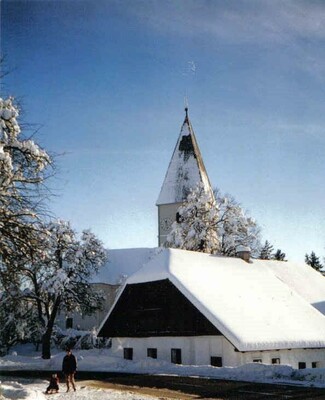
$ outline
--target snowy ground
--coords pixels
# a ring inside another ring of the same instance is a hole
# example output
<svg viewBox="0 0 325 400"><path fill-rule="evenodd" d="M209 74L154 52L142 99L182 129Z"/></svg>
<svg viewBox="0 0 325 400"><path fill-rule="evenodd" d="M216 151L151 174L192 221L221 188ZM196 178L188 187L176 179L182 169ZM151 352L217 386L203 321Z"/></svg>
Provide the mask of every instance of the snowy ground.
<svg viewBox="0 0 325 400"><path fill-rule="evenodd" d="M138 395L131 392L122 391L107 389L100 389L88 387L77 386L77 391L66 393L64 385L62 385L60 392L57 394L49 395L45 395L44 391L48 385L48 382L44 380L32 381L31 380L19 379L19 381L10 381L10 380L2 382L1 386L2 392L4 399L39 400L84 400L157 400L157 398L143 395ZM1 395L0 398L2 400Z"/></svg>
<svg viewBox="0 0 325 400"><path fill-rule="evenodd" d="M286 383L306 386L325 387L325 369L313 369L295 370L289 366L281 365L248 364L237 368L226 367L220 368L209 366L195 366L177 365L152 359L146 359L138 361L130 361L114 357L109 349L74 351L78 362L78 371L98 371L170 375L199 377L256 382L273 383ZM9 370L15 371L20 370L28 370L60 372L64 351L54 352L50 360L43 360L39 352L35 352L32 347L25 346L14 349L10 355L0 358L0 376L2 371ZM17 383L2 379L3 395L5 399L18 399L39 400L44 398L61 400L63 394L50 396L42 393L46 388L48 382L43 380L38 383L27 381L23 384L21 379ZM76 393L64 394L64 399L113 399L144 399L143 395L139 396L128 392L121 392L109 390L80 387ZM61 391L65 386L61 385ZM146 398L153 399L151 396Z"/></svg>

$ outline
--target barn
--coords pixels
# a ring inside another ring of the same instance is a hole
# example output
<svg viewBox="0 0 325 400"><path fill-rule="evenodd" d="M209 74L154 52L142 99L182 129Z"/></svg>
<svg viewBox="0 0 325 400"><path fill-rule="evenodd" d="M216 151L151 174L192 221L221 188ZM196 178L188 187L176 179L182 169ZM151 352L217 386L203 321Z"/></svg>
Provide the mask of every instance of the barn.
<svg viewBox="0 0 325 400"><path fill-rule="evenodd" d="M286 364L296 368L325 367L325 318L322 313L324 306L323 302L324 284L322 275L307 265L273 261L233 258L175 249L157 248L149 261L126 280L123 287L100 327L99 336L112 338L112 351L116 356L127 359L139 360L148 357L171 362L193 365L237 366L250 362L261 362L271 364ZM314 285L313 289L306 288L306 281Z"/></svg>

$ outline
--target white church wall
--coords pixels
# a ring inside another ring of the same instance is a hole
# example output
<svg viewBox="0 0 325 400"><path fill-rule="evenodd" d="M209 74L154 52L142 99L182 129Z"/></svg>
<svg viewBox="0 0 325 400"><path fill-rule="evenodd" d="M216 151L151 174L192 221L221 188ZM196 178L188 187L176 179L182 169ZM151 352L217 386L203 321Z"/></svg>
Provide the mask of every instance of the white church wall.
<svg viewBox="0 0 325 400"><path fill-rule="evenodd" d="M182 203L172 203L174 204L169 204L159 205L158 208L158 226L159 242L159 246L163 246L166 240L167 236L170 232L172 223L176 220L176 214L181 204Z"/></svg>

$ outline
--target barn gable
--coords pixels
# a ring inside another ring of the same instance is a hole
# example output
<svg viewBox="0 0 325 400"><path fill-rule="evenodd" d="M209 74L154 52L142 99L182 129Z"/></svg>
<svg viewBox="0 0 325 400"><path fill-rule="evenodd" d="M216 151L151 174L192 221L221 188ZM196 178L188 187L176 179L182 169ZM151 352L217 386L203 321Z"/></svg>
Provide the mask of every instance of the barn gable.
<svg viewBox="0 0 325 400"><path fill-rule="evenodd" d="M127 284L112 312L99 332L99 336L110 337L144 337L167 336L191 336L214 335L221 335L220 331L213 326L202 313L197 310L190 302L168 279L158 281L133 284Z"/></svg>

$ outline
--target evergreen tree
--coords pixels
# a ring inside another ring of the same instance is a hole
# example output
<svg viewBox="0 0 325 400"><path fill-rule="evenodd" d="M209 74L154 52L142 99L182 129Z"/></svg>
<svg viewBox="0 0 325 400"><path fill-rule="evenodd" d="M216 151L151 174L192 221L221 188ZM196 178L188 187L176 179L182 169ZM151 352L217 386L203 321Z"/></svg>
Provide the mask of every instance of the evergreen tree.
<svg viewBox="0 0 325 400"><path fill-rule="evenodd" d="M313 268L318 271L320 271L323 267L319 259L319 257L317 257L314 251L312 251L309 256L306 252L305 256L305 260L306 264L310 265Z"/></svg>
<svg viewBox="0 0 325 400"><path fill-rule="evenodd" d="M280 250L282 249L277 249L277 251L273 254L272 259L279 261L286 261L285 259L286 255L285 253Z"/></svg>
<svg viewBox="0 0 325 400"><path fill-rule="evenodd" d="M264 246L261 248L260 253L258 258L262 259L263 260L268 260L272 259L273 246L266 240Z"/></svg>

